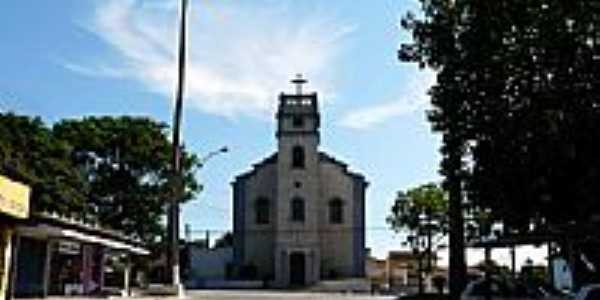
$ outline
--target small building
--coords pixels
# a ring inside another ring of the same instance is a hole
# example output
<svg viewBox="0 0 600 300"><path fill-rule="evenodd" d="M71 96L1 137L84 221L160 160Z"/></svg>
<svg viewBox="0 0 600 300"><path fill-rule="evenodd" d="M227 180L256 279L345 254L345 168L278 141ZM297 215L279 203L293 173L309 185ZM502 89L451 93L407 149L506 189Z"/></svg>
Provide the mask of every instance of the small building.
<svg viewBox="0 0 600 300"><path fill-rule="evenodd" d="M12 263L13 246L12 239L15 227L19 222L29 217L29 204L30 188L22 184L0 175L0 299L6 299L10 288Z"/></svg>
<svg viewBox="0 0 600 300"><path fill-rule="evenodd" d="M386 259L379 259L375 257L368 257L366 264L366 276L370 283L373 288L377 289L381 289L388 284L387 275L387 271L386 267L387 261Z"/></svg>
<svg viewBox="0 0 600 300"><path fill-rule="evenodd" d="M303 93L302 86L307 81L299 77L291 81L297 85L295 94L280 93L277 115L276 113L278 150L253 166L252 170L236 177L233 184L234 230L234 260L239 276L245 279L258 279L278 287L313 285L322 280L339 280L351 278L365 278L365 192L368 184L363 175L349 171L347 164L320 150L320 126L321 122L316 93Z"/></svg>
<svg viewBox="0 0 600 300"><path fill-rule="evenodd" d="M104 293L105 283L110 279L105 276L113 270L108 263L116 258L122 262L124 269L122 276L116 280L120 285L116 292L122 290L129 295L131 267L130 255L145 255L150 254L139 243L117 232L82 223L77 221L46 214L34 214L28 219L15 226L12 239L13 247L12 255L11 296L19 298L44 297L51 295L63 295L67 294L86 295L100 294Z"/></svg>
<svg viewBox="0 0 600 300"><path fill-rule="evenodd" d="M372 285L375 289L391 290L397 292L414 293L418 291L419 281L419 275L421 274L423 282L424 288L430 290L432 289L431 277L445 274L438 268L436 259L432 259L432 263L431 276L425 277L425 269L427 265L426 258L420 254L416 254L411 251L390 251L385 259L378 259L374 257L369 257L367 264L367 276ZM436 257L435 252L431 257Z"/></svg>

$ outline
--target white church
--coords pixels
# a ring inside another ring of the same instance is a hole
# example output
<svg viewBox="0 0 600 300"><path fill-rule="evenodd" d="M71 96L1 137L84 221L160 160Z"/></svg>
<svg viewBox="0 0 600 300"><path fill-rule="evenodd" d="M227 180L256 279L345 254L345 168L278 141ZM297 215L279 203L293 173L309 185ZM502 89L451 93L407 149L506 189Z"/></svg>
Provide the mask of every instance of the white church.
<svg viewBox="0 0 600 300"><path fill-rule="evenodd" d="M253 166L251 170L236 177L233 183L234 225L234 268L240 278L262 280L274 287L284 287L314 285L321 280L336 280L350 278L361 278L365 276L365 192L368 184L363 175L349 171L347 165L328 154L319 151L320 134L320 117L316 93L303 93L302 88L306 81L299 75L292 81L296 86L296 92L292 94L280 93L276 135L278 143L277 151Z"/></svg>

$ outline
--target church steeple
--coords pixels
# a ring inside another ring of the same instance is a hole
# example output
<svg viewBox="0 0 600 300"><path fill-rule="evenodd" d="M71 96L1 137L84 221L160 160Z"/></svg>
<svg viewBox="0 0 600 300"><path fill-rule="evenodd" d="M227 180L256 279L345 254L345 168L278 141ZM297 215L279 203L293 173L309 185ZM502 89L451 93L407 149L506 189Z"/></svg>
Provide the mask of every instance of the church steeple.
<svg viewBox="0 0 600 300"><path fill-rule="evenodd" d="M291 94L281 93L279 97L279 105L277 115L278 127L276 135L279 138L286 136L312 135L318 139L319 134L320 118L318 110L317 92L305 93L302 87L308 82L301 74L297 74L295 78L290 81L295 85L295 93Z"/></svg>

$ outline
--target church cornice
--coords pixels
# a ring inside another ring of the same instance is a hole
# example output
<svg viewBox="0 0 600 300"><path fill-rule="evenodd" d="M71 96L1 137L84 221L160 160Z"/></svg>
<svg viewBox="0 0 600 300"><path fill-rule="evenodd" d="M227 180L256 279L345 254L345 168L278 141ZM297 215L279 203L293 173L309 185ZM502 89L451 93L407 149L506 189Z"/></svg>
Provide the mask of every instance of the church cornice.
<svg viewBox="0 0 600 300"><path fill-rule="evenodd" d="M363 181L367 185L369 184L366 180L365 176L361 173L350 171L348 164L324 152L319 151L319 160L333 164L339 166L342 170L344 174L351 177ZM278 153L276 152L258 162L253 164L250 170L236 176L232 184L240 180L243 180L254 175L260 168L265 166L271 164L277 163Z"/></svg>
<svg viewBox="0 0 600 300"><path fill-rule="evenodd" d="M277 162L278 153L276 152L258 162L253 164L252 165L251 169L236 176L232 184L240 180L243 180L255 174L259 168L264 166L266 165L273 164Z"/></svg>
<svg viewBox="0 0 600 300"><path fill-rule="evenodd" d="M328 162L336 165L340 167L346 175L362 181L367 185L368 185L368 183L364 175L360 173L354 172L349 170L348 165L342 161L337 159L334 157L324 152L319 151L319 159L322 161Z"/></svg>

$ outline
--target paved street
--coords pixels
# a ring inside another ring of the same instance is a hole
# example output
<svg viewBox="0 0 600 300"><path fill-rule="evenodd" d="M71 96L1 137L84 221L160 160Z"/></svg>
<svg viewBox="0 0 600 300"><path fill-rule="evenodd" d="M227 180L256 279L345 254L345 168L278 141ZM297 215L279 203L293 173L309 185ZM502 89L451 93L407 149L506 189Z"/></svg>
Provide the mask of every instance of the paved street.
<svg viewBox="0 0 600 300"><path fill-rule="evenodd" d="M226 300L232 300L245 299L243 300L262 299L272 300L281 299L301 299L305 300L318 299L348 299L355 300L379 299L383 300L392 299L396 297L390 296L374 296L363 294L344 294L322 293L291 292L285 291L263 291L253 290L245 291L207 290L197 290L195 291L188 291L187 295L189 299Z"/></svg>
<svg viewBox="0 0 600 300"><path fill-rule="evenodd" d="M272 300L285 299L320 300L324 299L341 300L391 300L397 298L393 296L373 296L365 294L345 294L323 293L292 292L286 291L271 291L249 290L199 290L191 291L187 290L185 299L194 300ZM146 296L142 297L118 297L114 296L107 299L110 300L180 300L176 297ZM45 298L45 300L87 300L96 299L101 300L107 298L81 297L64 297L53 296ZM38 300L35 297L30 300Z"/></svg>

